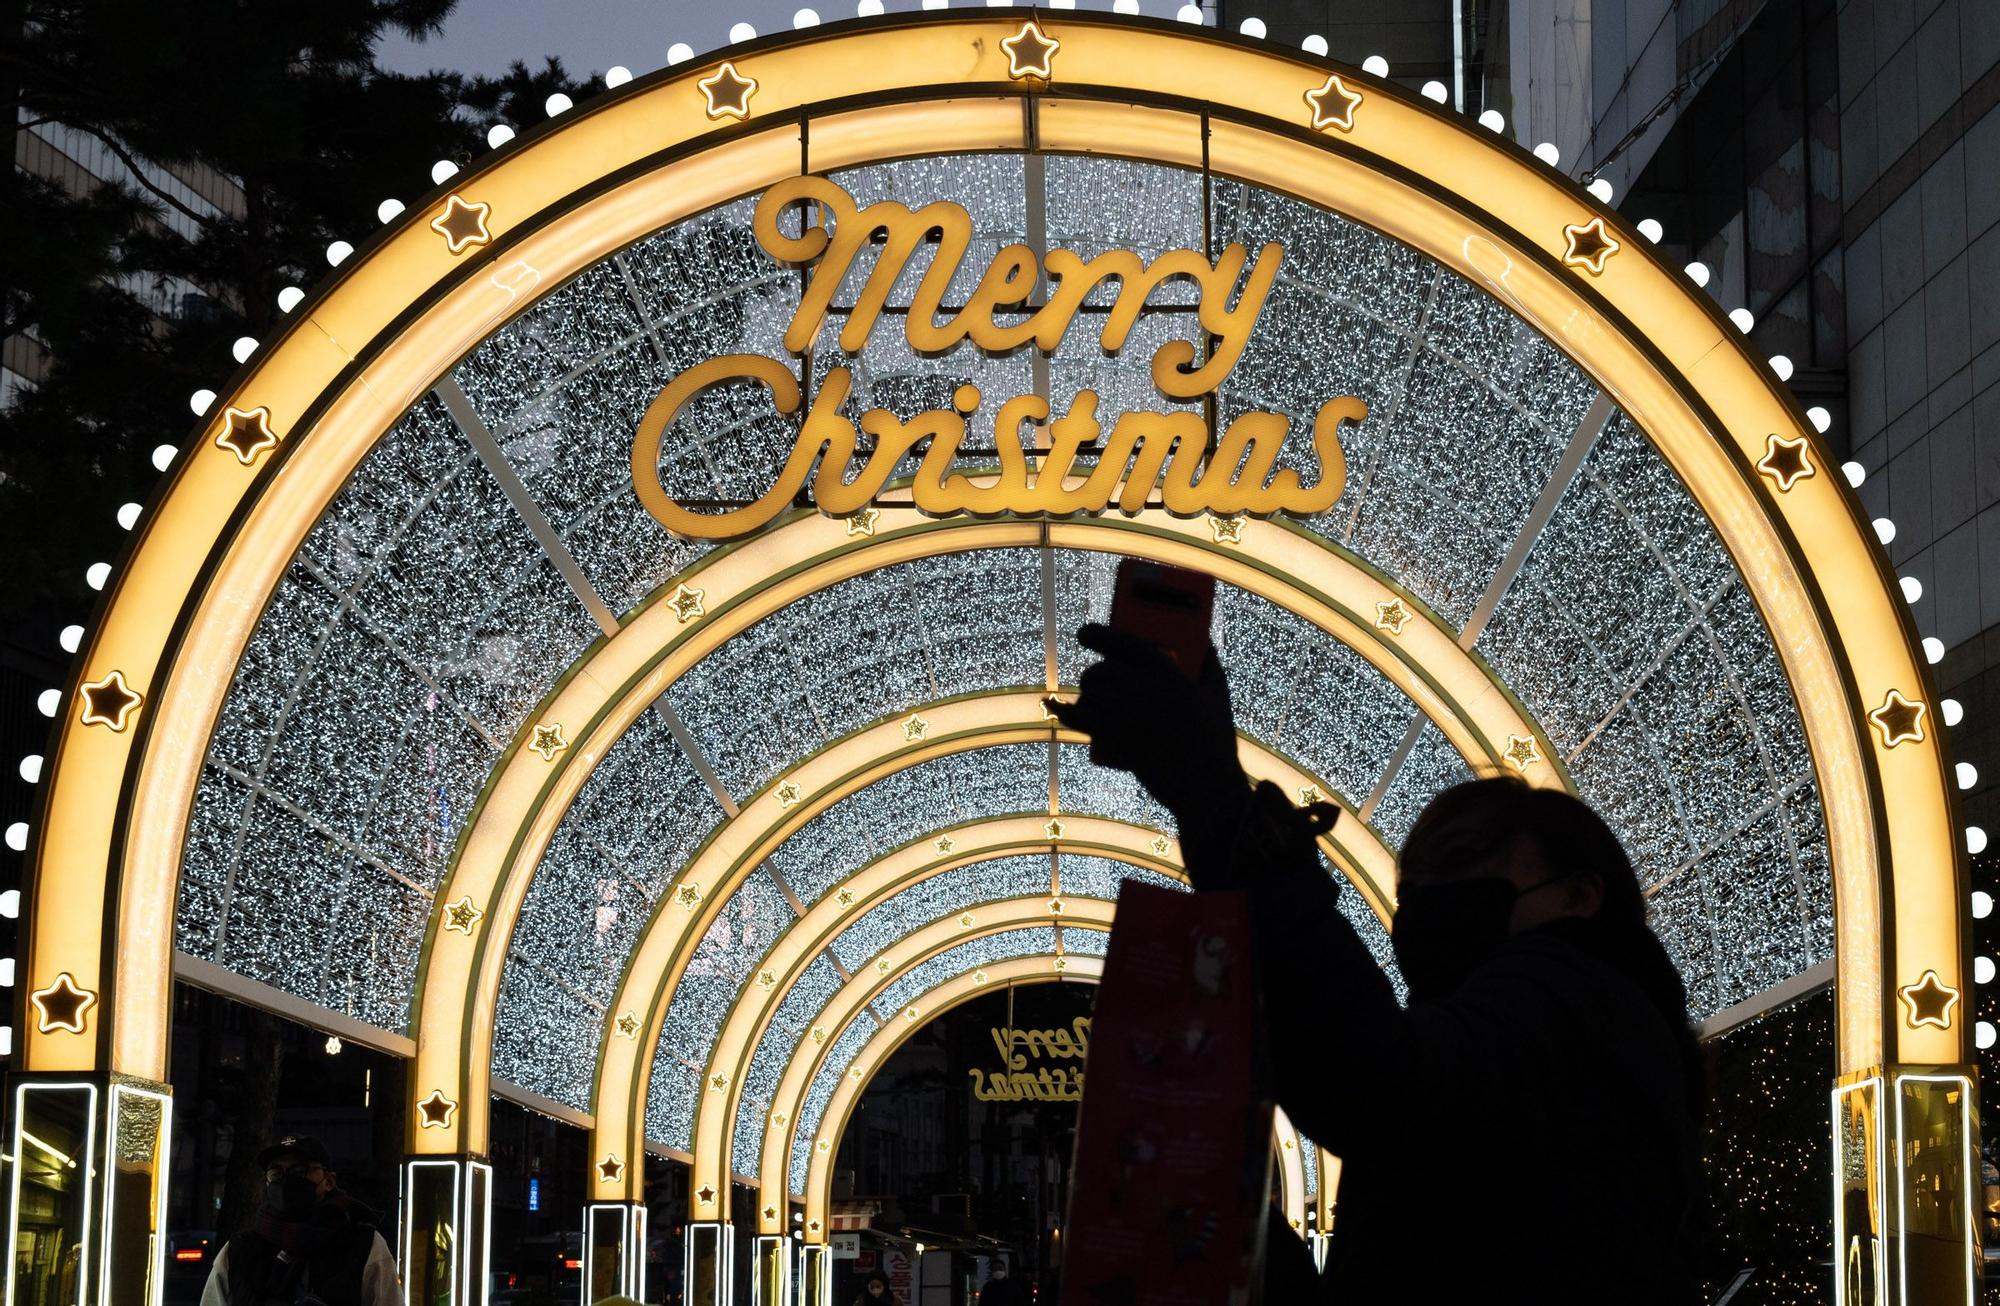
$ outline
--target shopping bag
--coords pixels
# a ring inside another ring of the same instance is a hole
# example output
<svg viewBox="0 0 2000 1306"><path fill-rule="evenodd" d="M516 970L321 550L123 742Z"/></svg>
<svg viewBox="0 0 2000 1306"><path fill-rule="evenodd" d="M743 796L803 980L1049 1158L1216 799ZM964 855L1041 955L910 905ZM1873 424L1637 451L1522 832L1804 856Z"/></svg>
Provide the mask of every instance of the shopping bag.
<svg viewBox="0 0 2000 1306"><path fill-rule="evenodd" d="M1272 1159L1272 1110L1256 1046L1257 1008L1248 899L1241 893L1183 893L1128 881L1123 887L1096 1003L1075 1152L1061 1285L1061 1306L1249 1306L1262 1260Z"/></svg>

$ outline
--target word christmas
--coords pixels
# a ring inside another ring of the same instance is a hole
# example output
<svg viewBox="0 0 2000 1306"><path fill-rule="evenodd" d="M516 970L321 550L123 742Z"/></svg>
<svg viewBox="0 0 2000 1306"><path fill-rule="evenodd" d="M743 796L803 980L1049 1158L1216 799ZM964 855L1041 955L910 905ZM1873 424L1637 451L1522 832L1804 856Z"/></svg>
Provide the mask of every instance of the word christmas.
<svg viewBox="0 0 2000 1306"><path fill-rule="evenodd" d="M990 1032L1001 1059L1001 1068L993 1071L968 1070L974 1097L980 1101L1081 1101L1085 1076L1082 1068L1040 1066L1030 1071L1030 1057L1081 1061L1087 1057L1091 1017L1076 1017L1069 1029L1027 1030L996 1026Z"/></svg>
<svg viewBox="0 0 2000 1306"><path fill-rule="evenodd" d="M1339 425L1367 417L1366 404L1351 395L1330 399L1318 409L1311 441L1320 474L1310 485L1294 470L1275 466L1290 429L1287 416L1263 411L1243 411L1216 443L1200 412L1126 411L1106 434L1096 416L1098 395L1083 389L1052 423L1049 400L1032 394L1010 397L997 409L993 438L999 471L952 470L972 416L986 400L972 384L958 386L951 410L930 409L906 420L878 407L853 420L844 413L854 384L848 367L832 367L812 400L777 483L751 504L720 513L697 513L678 504L660 484L660 455L666 431L692 400L710 388L749 380L766 387L779 414L793 415L801 406L800 385L789 363L759 355L731 353L687 369L660 391L641 419L631 455L635 489L652 516L678 535L728 540L757 531L792 506L809 482L819 511L844 518L871 504L907 455L923 453L909 496L918 510L935 517L961 513L1066 516L1109 508L1136 515L1153 494L1175 516L1324 512L1338 500L1346 479ZM1281 246L1266 243L1245 275L1246 248L1230 243L1212 260L1189 248L1166 251L1149 262L1129 250L1112 250L1086 260L1068 249L1051 249L1041 261L1026 245L1008 245L994 256L965 304L941 319L942 304L972 242L972 218L961 205L937 201L916 210L887 199L859 209L849 193L825 178L801 175L763 194L753 217L756 239L776 260L812 269L783 343L796 356L811 348L864 246L878 248L837 338L850 357L866 347L898 282L926 242L937 247L902 317L908 345L919 354L941 354L966 341L995 356L1031 345L1045 354L1055 351L1093 290L1116 283L1098 340L1108 355L1120 351L1156 288L1181 277L1198 287L1196 318L1211 344L1203 357L1188 340L1169 340L1151 356L1151 380L1164 397L1184 402L1214 393L1242 357L1283 258ZM1047 449L1022 441L1023 424L1047 425ZM858 474L846 478L863 432L873 444ZM784 218L803 213L797 234L786 232ZM1043 303L1026 307L1045 284Z"/></svg>

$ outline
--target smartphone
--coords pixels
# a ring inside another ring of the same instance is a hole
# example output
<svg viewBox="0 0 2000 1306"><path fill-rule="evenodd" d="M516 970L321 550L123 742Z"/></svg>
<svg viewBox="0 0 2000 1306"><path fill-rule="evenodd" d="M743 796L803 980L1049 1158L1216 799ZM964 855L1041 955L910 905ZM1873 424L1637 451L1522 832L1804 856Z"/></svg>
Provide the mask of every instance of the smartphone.
<svg viewBox="0 0 2000 1306"><path fill-rule="evenodd" d="M1191 679L1200 676L1209 648L1216 582L1211 575L1140 559L1124 558L1117 568L1109 625L1161 647Z"/></svg>

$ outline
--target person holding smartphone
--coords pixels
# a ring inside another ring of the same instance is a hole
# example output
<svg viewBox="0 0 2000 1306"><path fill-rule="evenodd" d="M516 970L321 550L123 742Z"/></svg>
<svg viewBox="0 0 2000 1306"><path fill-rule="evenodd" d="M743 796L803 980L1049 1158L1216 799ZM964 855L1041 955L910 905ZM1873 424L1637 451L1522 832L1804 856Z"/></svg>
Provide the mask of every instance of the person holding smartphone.
<svg viewBox="0 0 2000 1306"><path fill-rule="evenodd" d="M1249 896L1275 1096L1297 1127L1343 1160L1333 1240L1319 1292L1324 1303L1429 1303L1518 1297L1544 1303L1690 1303L1701 1300L1698 1261L1706 1230L1699 1139L1706 1096L1680 978L1648 926L1635 871L1611 830L1579 799L1508 777L1475 780L1443 792L1420 815L1401 851L1392 944L1409 996L1405 1006L1339 910L1340 881L1322 866L1315 840L1340 814L1332 805L1300 810L1269 782L1253 788L1240 766L1226 676L1207 638L1207 607L1186 593L1133 617L1148 588L1121 577L1110 626L1085 625L1078 638L1103 659L1083 672L1077 701L1050 705L1062 722L1090 736L1092 761L1133 773L1176 818L1187 871L1196 891L1241 890Z"/></svg>

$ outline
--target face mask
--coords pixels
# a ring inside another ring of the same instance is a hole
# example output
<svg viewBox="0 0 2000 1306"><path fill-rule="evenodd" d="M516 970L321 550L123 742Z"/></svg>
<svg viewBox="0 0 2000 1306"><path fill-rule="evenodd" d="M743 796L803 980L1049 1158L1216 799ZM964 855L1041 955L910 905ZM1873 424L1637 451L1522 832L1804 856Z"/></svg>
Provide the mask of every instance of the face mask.
<svg viewBox="0 0 2000 1306"><path fill-rule="evenodd" d="M319 1195L317 1187L311 1179L303 1175L287 1175L277 1183L268 1187L265 1202L283 1218L290 1221L300 1221L311 1215L318 1205Z"/></svg>
<svg viewBox="0 0 2000 1306"><path fill-rule="evenodd" d="M1481 877L1408 887L1401 892L1391 934L1392 949L1412 1000L1421 1001L1443 997L1456 990L1470 973L1507 943L1515 901L1521 896L1558 882L1563 876L1554 876L1519 892L1511 881L1497 877Z"/></svg>

